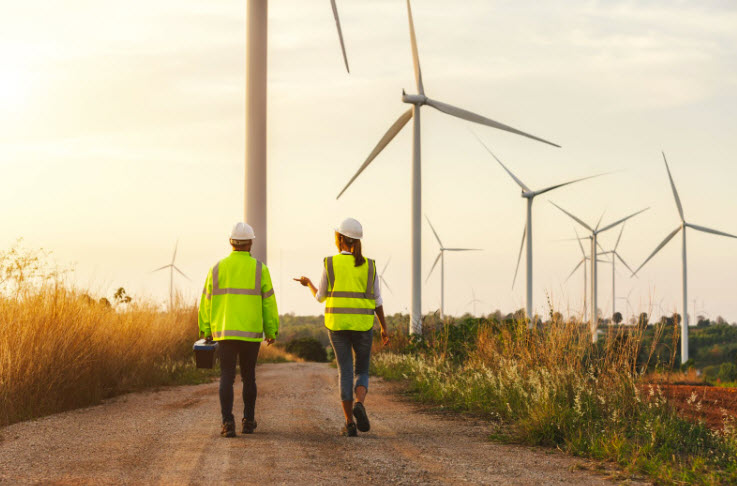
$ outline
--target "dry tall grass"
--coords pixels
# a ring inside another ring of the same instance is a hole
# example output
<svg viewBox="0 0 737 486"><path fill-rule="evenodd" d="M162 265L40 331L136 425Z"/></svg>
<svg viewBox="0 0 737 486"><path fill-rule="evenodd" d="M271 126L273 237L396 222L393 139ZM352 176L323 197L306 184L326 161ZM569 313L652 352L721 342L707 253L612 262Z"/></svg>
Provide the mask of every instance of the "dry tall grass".
<svg viewBox="0 0 737 486"><path fill-rule="evenodd" d="M15 250L0 255L0 283L4 292L0 298L0 425L72 408L97 403L104 398L142 386L168 384L192 358L191 344L197 337L196 308L180 308L161 313L153 304L137 303L127 304L125 310L119 310L91 299L85 294L63 285L58 274L44 270L40 254Z"/></svg>

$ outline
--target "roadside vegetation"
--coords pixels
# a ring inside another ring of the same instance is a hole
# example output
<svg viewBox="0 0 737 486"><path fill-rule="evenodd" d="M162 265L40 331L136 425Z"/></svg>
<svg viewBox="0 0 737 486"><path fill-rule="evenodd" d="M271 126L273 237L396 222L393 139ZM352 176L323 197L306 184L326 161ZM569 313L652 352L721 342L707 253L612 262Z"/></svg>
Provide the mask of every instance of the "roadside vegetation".
<svg viewBox="0 0 737 486"><path fill-rule="evenodd" d="M662 348L678 349L661 340L669 323L660 323L648 332L656 337L645 342L645 327L609 327L607 335L592 346L586 325L564 320L557 314L533 330L528 330L526 323L518 319L483 319L467 318L442 322L431 317L426 320L424 338L418 339L405 335L406 321L395 331L391 349L375 354L372 365L374 373L386 378L404 381L417 399L448 409L479 414L500 424L498 439L526 444L555 447L575 455L617 463L627 474L645 475L661 484L737 484L737 434L734 420L727 418L717 431L703 422L686 420L665 396L658 384L647 383L643 378L650 371L672 367L673 357L663 361ZM700 408L699 398L694 395L690 406Z"/></svg>
<svg viewBox="0 0 737 486"><path fill-rule="evenodd" d="M73 288L65 282L66 271L52 267L46 252L23 249L20 244L8 251L0 253L0 426L70 409L96 404L109 397L149 387L205 383L219 375L218 365L208 370L196 369L192 345L198 338L197 309L180 301L170 310L163 311L160 305L131 297L121 288L110 297L92 298L90 293ZM300 360L280 347L262 346L259 362L283 362Z"/></svg>

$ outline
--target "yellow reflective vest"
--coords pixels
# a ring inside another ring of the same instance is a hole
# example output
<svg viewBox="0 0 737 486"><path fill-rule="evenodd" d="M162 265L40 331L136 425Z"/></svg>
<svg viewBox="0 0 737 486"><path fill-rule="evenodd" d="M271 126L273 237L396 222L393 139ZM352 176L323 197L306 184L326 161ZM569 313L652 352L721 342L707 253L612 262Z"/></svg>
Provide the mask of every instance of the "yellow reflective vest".
<svg viewBox="0 0 737 486"><path fill-rule="evenodd" d="M262 341L264 336L275 339L278 335L279 319L276 300L268 268L251 256L249 252L233 251L230 255L213 266L209 271L201 299L198 317L199 330L206 335L211 335L215 341L224 340Z"/></svg>
<svg viewBox="0 0 737 486"><path fill-rule="evenodd" d="M374 283L376 274L375 261L367 258L361 266L356 267L353 255L345 254L339 254L324 259L325 270L328 280L328 286L325 304L325 326L329 329L335 331L344 330L367 331L373 327L375 307Z"/></svg>

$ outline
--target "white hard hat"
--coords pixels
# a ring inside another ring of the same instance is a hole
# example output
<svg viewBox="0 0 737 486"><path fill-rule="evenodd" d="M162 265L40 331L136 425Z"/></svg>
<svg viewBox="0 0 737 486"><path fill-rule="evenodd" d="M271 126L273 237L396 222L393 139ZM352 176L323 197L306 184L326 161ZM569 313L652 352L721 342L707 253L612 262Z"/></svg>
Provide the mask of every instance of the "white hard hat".
<svg viewBox="0 0 737 486"><path fill-rule="evenodd" d="M351 218L347 218L342 221L339 227L335 228L335 231L343 235L353 239L361 240L363 237L363 230L361 224L355 219Z"/></svg>
<svg viewBox="0 0 737 486"><path fill-rule="evenodd" d="M251 240L255 238L254 230L251 226L243 222L239 222L234 225L230 235L230 239L235 240Z"/></svg>

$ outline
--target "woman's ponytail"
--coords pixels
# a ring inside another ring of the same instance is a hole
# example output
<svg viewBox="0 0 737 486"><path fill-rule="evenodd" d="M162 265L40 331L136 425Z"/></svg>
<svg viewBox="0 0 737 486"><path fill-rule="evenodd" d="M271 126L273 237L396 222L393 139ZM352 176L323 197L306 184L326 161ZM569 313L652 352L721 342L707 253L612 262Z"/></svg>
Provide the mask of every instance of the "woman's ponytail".
<svg viewBox="0 0 737 486"><path fill-rule="evenodd" d="M352 253L354 257L355 262L355 267L362 266L366 259L362 256L362 251L361 240L354 240L352 248Z"/></svg>

